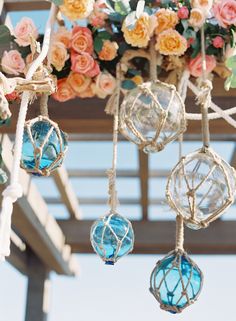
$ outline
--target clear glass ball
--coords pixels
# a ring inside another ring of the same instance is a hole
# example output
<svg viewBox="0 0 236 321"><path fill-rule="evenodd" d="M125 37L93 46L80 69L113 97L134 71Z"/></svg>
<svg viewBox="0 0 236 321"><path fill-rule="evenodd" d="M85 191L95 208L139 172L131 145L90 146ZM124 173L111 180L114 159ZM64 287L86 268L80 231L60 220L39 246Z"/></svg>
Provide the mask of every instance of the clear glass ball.
<svg viewBox="0 0 236 321"><path fill-rule="evenodd" d="M50 168L50 171L54 170L62 164L63 158L61 153L65 153L67 149L68 144L67 140L66 135L63 131L59 130L59 133L56 129L49 121L43 119L32 123L32 126L29 127L25 126L24 130L21 162L21 166L29 172L41 176ZM42 154L38 151L42 146ZM47 137L47 136L51 130L51 134ZM59 134L61 138L61 145L60 141Z"/></svg>
<svg viewBox="0 0 236 321"><path fill-rule="evenodd" d="M223 160L216 154L208 150L204 152L201 150L188 155L179 162L172 172L167 185L167 198L171 207L173 207L184 219L187 226L193 229L198 229L202 227L206 227L209 223L219 217L234 201L234 197L236 185L236 180L235 171L228 163Z"/></svg>
<svg viewBox="0 0 236 321"><path fill-rule="evenodd" d="M181 133L185 131L185 114L184 105L179 94L177 92L174 87L158 81L154 82L147 82L138 86L129 92L125 97L121 105L120 112L120 131L125 137L141 147L146 152L156 152L163 149L166 144L176 139Z"/></svg>
<svg viewBox="0 0 236 321"><path fill-rule="evenodd" d="M178 313L195 301L199 295L202 287L203 280L203 276L201 271L195 263L190 259L186 253L172 252L163 259L158 261L151 275L150 282L150 291L161 305L161 308L166 310L171 313Z"/></svg>
<svg viewBox="0 0 236 321"><path fill-rule="evenodd" d="M134 233L130 221L120 215L116 213L111 213L95 221L91 228L90 237L91 243L95 252L99 255L106 264L113 265L117 260L131 252L133 248L134 242Z"/></svg>

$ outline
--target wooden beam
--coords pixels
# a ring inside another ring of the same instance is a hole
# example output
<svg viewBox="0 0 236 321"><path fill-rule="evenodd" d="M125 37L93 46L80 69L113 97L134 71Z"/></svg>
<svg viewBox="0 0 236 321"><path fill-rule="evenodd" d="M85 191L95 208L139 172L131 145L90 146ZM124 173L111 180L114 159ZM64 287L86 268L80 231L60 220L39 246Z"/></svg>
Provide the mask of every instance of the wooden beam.
<svg viewBox="0 0 236 321"><path fill-rule="evenodd" d="M148 159L148 154L146 154L142 151L139 151L139 164L140 184L140 193L141 197L140 199L142 210L142 219L144 220L148 220L148 191L149 175L148 170L149 172Z"/></svg>
<svg viewBox="0 0 236 321"><path fill-rule="evenodd" d="M9 257L7 257L7 261L11 264L20 272L25 275L27 275L29 271L28 270L28 250L26 245L12 230L11 239L11 253Z"/></svg>
<svg viewBox="0 0 236 321"><path fill-rule="evenodd" d="M67 170L69 177L78 178L106 178L107 176L106 171L105 169L101 170L83 170L73 169L69 169ZM117 170L117 177L120 178L138 178L140 175L138 170L126 169L128 170ZM149 178L165 178L169 175L170 171L171 170L150 170L149 173Z"/></svg>
<svg viewBox="0 0 236 321"><path fill-rule="evenodd" d="M61 195L61 200L65 205L67 207L68 211L70 214L71 218L75 218L77 219L81 218L81 212L79 208L79 202L75 192L70 182L67 171L64 166L61 166L60 168L55 171L54 170L53 176L54 180Z"/></svg>
<svg viewBox="0 0 236 321"><path fill-rule="evenodd" d="M36 187L32 182L31 177L22 170L21 169L19 180L23 189L23 197L18 200L14 205L13 217L12 219L13 225L20 237L32 248L35 253L50 269L55 271L60 274L73 275L75 272L74 260L70 254L70 247L65 244L65 238L55 219L50 215L46 204ZM2 154L4 166L8 173L11 171L13 159L12 152L12 144L6 134L1 136L1 141L3 153ZM5 187L1 185L0 188L2 189Z"/></svg>
<svg viewBox="0 0 236 321"><path fill-rule="evenodd" d="M32 254L29 261L28 289L27 294L26 310L25 317L25 321L48 321L49 299L49 294L50 286L49 273L48 269L42 263L39 259Z"/></svg>
<svg viewBox="0 0 236 321"><path fill-rule="evenodd" d="M42 10L46 10L50 8L50 2L41 0L5 0L5 6L7 11L25 11Z"/></svg>
<svg viewBox="0 0 236 321"><path fill-rule="evenodd" d="M185 248L189 254L236 254L236 221L226 221L218 220L210 225L208 229L204 229L196 231L185 228ZM165 254L174 249L175 239L175 221L136 221L132 222L135 234L135 244L133 253L138 254ZM66 236L66 240L71 246L73 252L86 253L92 253L93 251L89 239L90 229L93 221L82 221L78 222L74 220L64 221L59 221L59 223Z"/></svg>

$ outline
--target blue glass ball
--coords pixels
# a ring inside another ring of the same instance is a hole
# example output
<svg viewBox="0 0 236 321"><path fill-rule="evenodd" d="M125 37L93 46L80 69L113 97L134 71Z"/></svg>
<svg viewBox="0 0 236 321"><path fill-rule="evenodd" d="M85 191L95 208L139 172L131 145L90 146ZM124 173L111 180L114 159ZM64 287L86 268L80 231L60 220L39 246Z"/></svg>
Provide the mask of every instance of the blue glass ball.
<svg viewBox="0 0 236 321"><path fill-rule="evenodd" d="M94 222L91 228L90 237L91 243L95 252L99 255L106 264L113 265L119 259L133 250L134 240L134 233L130 221L120 215L116 213L111 213Z"/></svg>
<svg viewBox="0 0 236 321"><path fill-rule="evenodd" d="M159 303L161 308L172 313L179 313L197 299L201 291L203 280L203 274L196 264L191 260L185 252L177 251L173 251L162 260L158 261L151 275L150 282L150 291Z"/></svg>
<svg viewBox="0 0 236 321"><path fill-rule="evenodd" d="M27 122L24 129L23 142L21 163L21 167L25 169L28 172L40 176L44 175L48 175L54 170L62 164L66 150L68 145L67 141L66 134L59 129L56 123L52 122L46 117L38 117L38 119Z"/></svg>

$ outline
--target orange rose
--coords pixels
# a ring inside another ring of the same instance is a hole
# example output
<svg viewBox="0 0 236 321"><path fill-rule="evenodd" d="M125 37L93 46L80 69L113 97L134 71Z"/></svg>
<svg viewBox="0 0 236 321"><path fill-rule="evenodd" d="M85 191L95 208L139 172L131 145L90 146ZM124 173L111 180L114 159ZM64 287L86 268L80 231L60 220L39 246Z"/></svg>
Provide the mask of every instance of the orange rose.
<svg viewBox="0 0 236 321"><path fill-rule="evenodd" d="M178 23L179 20L178 17L177 13L169 9L163 9L165 8L161 9L156 13L157 21L157 26L155 30L155 33L158 34L166 30L175 28L175 27Z"/></svg>
<svg viewBox="0 0 236 321"><path fill-rule="evenodd" d="M93 43L92 32L86 27L75 26L72 31L72 33L71 46L74 51L78 53L85 52L89 53L91 55L93 52Z"/></svg>
<svg viewBox="0 0 236 321"><path fill-rule="evenodd" d="M54 34L53 35L53 42L62 42L67 49L70 45L71 38L72 34L71 31L67 30L66 27L61 27L63 26L59 27L56 33Z"/></svg>
<svg viewBox="0 0 236 321"><path fill-rule="evenodd" d="M60 9L63 14L68 18L71 20L84 19L88 17L93 10L94 0L64 0L63 5L60 6Z"/></svg>
<svg viewBox="0 0 236 321"><path fill-rule="evenodd" d="M66 78L64 78L57 81L57 89L56 93L55 93L51 96L56 100L60 102L64 102L69 100L75 98L75 95L72 89L68 83Z"/></svg>
<svg viewBox="0 0 236 321"><path fill-rule="evenodd" d="M54 42L56 43L53 43L50 49L48 57L49 63L54 66L57 71L61 71L65 65L66 60L70 57L69 56L66 48L63 43L59 42Z"/></svg>
<svg viewBox="0 0 236 321"><path fill-rule="evenodd" d="M91 85L89 85L87 89L79 94L78 93L78 97L83 98L91 98L95 96L95 95L94 93Z"/></svg>
<svg viewBox="0 0 236 321"><path fill-rule="evenodd" d="M87 77L84 75L79 73L71 72L68 77L67 81L68 83L71 87L75 93L76 95L80 95L82 92L86 91L89 86L90 86L91 82L91 78Z"/></svg>
<svg viewBox="0 0 236 321"><path fill-rule="evenodd" d="M156 26L156 17L154 16L150 16L146 13L143 13L138 20L137 19L133 26L130 25L130 21L134 20L136 14L137 13L133 12L127 16L123 23L122 28L126 42L132 46L141 48L143 47L147 47L148 44Z"/></svg>
<svg viewBox="0 0 236 321"><path fill-rule="evenodd" d="M99 57L101 60L110 61L114 59L117 55L118 45L116 42L112 42L108 40L106 40L103 42L103 46L102 49L99 53Z"/></svg>
<svg viewBox="0 0 236 321"><path fill-rule="evenodd" d="M161 54L166 55L175 55L180 56L184 54L187 49L187 40L182 36L175 30L171 29L164 31L157 37L157 42L155 47Z"/></svg>
<svg viewBox="0 0 236 321"><path fill-rule="evenodd" d="M193 27L197 29L201 28L203 25L205 21L205 17L204 13L201 9L195 8L191 10L189 21L189 24Z"/></svg>

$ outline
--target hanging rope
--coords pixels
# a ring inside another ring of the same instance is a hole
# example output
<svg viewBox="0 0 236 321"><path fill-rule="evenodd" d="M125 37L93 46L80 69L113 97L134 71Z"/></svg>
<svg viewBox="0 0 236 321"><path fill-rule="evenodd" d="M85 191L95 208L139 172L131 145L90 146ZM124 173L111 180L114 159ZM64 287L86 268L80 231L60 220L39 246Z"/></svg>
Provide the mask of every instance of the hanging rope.
<svg viewBox="0 0 236 321"><path fill-rule="evenodd" d="M2 210L0 217L0 259L4 260L5 256L10 256L10 244L11 222L11 217L13 209L13 204L17 199L21 197L23 193L22 188L18 181L19 181L19 172L23 141L24 124L25 122L28 105L30 98L30 91L25 91L22 96L19 115L17 123L16 132L15 144L10 184L3 192ZM52 3L49 16L45 30L44 40L43 43L42 50L37 59L33 62L28 71L26 77L27 81L31 79L38 68L42 63L46 57L49 49L51 31L52 29L57 11L57 7Z"/></svg>
<svg viewBox="0 0 236 321"><path fill-rule="evenodd" d="M48 94L42 94L41 98L40 99L40 114L43 116L47 117L49 116L48 113L48 98L49 98Z"/></svg>
<svg viewBox="0 0 236 321"><path fill-rule="evenodd" d="M157 79L157 52L155 48L155 38L153 37L150 42L149 48L150 58L150 70L149 72L150 76L150 80L152 81L156 81Z"/></svg>
<svg viewBox="0 0 236 321"><path fill-rule="evenodd" d="M111 114L111 111L114 115L113 128L113 152L112 167L111 169L107 171L109 182L109 192L108 190L109 198L108 203L111 209L111 212L114 213L119 203L117 196L116 185L116 178L117 156L118 135L119 125L119 108L120 96L121 76L121 66L118 62L116 70L117 84L115 92L112 99L113 105L112 107L110 102L106 108L106 112Z"/></svg>

